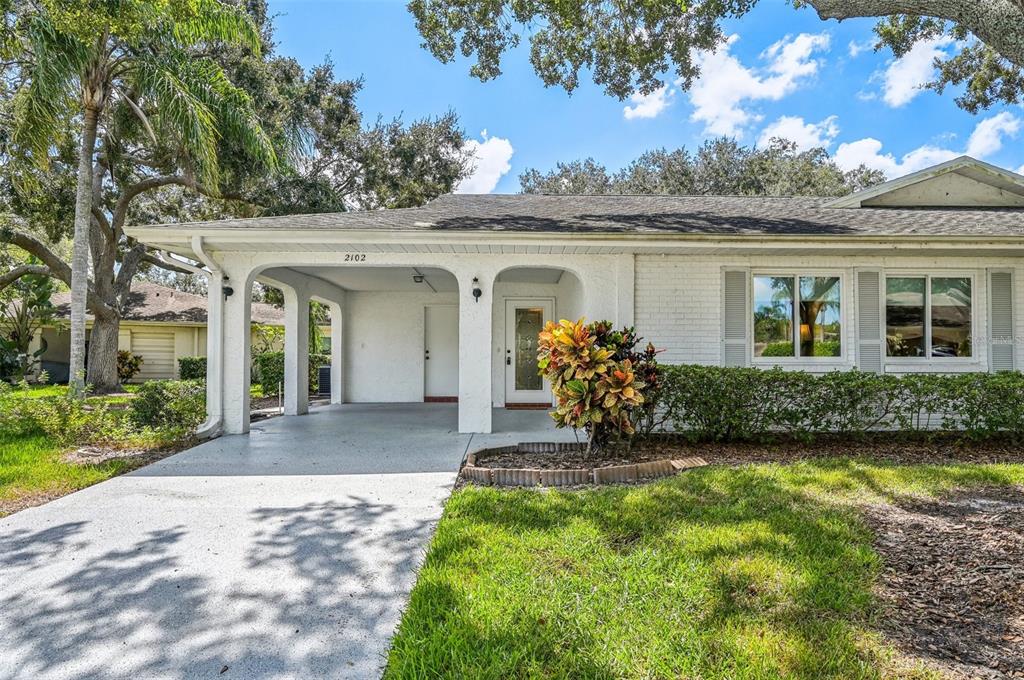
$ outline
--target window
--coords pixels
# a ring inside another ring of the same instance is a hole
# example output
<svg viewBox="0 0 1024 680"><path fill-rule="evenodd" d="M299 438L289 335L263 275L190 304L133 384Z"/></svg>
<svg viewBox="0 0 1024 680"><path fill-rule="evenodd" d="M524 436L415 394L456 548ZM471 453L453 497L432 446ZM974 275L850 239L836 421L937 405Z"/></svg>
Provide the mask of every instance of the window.
<svg viewBox="0 0 1024 680"><path fill-rule="evenodd" d="M840 357L842 353L841 332L841 279L836 276L776 276L758 275L753 277L754 289L753 319L754 327L754 357Z"/></svg>
<svg viewBox="0 0 1024 680"><path fill-rule="evenodd" d="M951 358L972 356L972 281L971 277L943 276L901 276L886 278L886 334L887 356L911 358Z"/></svg>

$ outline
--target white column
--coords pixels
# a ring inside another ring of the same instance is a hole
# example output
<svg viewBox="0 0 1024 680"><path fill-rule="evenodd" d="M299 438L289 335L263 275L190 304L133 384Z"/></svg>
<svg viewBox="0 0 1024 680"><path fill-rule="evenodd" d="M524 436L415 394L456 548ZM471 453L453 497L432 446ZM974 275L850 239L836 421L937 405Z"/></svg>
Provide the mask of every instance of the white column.
<svg viewBox="0 0 1024 680"><path fill-rule="evenodd" d="M284 411L285 415L300 415L308 413L309 377L309 309L310 297L308 291L303 287L283 287L285 307L285 344Z"/></svg>
<svg viewBox="0 0 1024 680"><path fill-rule="evenodd" d="M224 304L223 283L220 275L209 276L208 292L207 349L206 348L207 362L206 403L207 423L216 423L222 419L223 373Z"/></svg>
<svg viewBox="0 0 1024 680"><path fill-rule="evenodd" d="M331 322L331 404L344 404L343 369L344 356L343 331L343 312L342 305L337 302L328 302Z"/></svg>
<svg viewBox="0 0 1024 680"><path fill-rule="evenodd" d="M492 380L491 348L492 342L492 292L495 275L492 271L468 270L457 274L459 288L459 433L490 433L492 429L492 407L491 402ZM477 300L473 295L473 288L478 286L482 294Z"/></svg>
<svg viewBox="0 0 1024 680"><path fill-rule="evenodd" d="M240 434L249 432L251 367L251 282L246 271L238 275L232 275L224 283L226 293L229 287L232 294L224 298L223 376L222 387L223 411L223 429L226 434Z"/></svg>

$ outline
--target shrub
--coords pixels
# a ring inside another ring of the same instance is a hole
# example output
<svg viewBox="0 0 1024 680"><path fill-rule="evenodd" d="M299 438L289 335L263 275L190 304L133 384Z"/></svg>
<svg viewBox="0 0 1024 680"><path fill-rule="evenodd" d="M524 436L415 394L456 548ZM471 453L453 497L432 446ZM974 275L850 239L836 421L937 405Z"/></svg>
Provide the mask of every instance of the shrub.
<svg viewBox="0 0 1024 680"><path fill-rule="evenodd" d="M858 435L877 428L907 432L957 431L972 439L1003 437L1024 440L1024 377L1019 373L941 375L913 374L900 377L853 371L834 371L819 375L777 368L767 369L684 365L663 367L661 408L672 429L694 440L736 441L763 441L782 434L809 441L817 434L834 432Z"/></svg>
<svg viewBox="0 0 1024 680"><path fill-rule="evenodd" d="M119 350L117 354L117 370L119 381L124 384L129 381L139 372L144 361L142 356L134 354L129 351L123 350Z"/></svg>
<svg viewBox="0 0 1024 680"><path fill-rule="evenodd" d="M279 388L284 382L284 352L265 352L254 356L254 364L256 380L262 387L264 396L271 396L279 394ZM330 363L330 355L310 353L309 358L309 388L311 392L317 391L319 384L319 367Z"/></svg>
<svg viewBox="0 0 1024 680"><path fill-rule="evenodd" d="M319 391L319 367L330 365L331 359L329 354L317 353L310 353L309 358L309 388L311 393Z"/></svg>
<svg viewBox="0 0 1024 680"><path fill-rule="evenodd" d="M130 420L136 427L180 433L188 432L195 429L205 419L205 385L202 381L192 380L157 380L144 383L130 402L128 411Z"/></svg>
<svg viewBox="0 0 1024 680"><path fill-rule="evenodd" d="M605 444L613 436L630 437L635 433L637 420L643 414L646 384L639 375L648 373L657 381L656 350L650 345L645 353L634 352L638 340L632 327L615 332L607 321L587 325L581 320L575 321L548 322L539 336L538 364L541 372L550 382L558 403L552 415L557 426L584 430L588 436L588 453Z"/></svg>
<svg viewBox="0 0 1024 680"><path fill-rule="evenodd" d="M15 436L44 434L59 445L65 447L87 445L121 445L132 436L132 428L122 413L112 410L104 403L95 404L65 396L34 398L25 398L7 393L0 395L0 432Z"/></svg>
<svg viewBox="0 0 1024 680"><path fill-rule="evenodd" d="M179 380L205 380L207 375L207 361L206 357L196 356L190 357L182 357L178 359L179 367Z"/></svg>
<svg viewBox="0 0 1024 680"><path fill-rule="evenodd" d="M837 340L816 341L813 346L813 356L818 357L841 357L841 342Z"/></svg>
<svg viewBox="0 0 1024 680"><path fill-rule="evenodd" d="M792 342L776 342L767 344L764 348L761 355L763 357L794 357L794 348Z"/></svg>
<svg viewBox="0 0 1024 680"><path fill-rule="evenodd" d="M264 396L278 395L284 380L284 352L262 352L254 356L254 371L256 379L262 387Z"/></svg>

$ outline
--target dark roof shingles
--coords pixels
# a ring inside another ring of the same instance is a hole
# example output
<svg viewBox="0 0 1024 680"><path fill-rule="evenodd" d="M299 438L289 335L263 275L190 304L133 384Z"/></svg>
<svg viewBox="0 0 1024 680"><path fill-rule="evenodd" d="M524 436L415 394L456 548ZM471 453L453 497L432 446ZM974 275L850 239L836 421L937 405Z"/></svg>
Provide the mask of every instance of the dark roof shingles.
<svg viewBox="0 0 1024 680"><path fill-rule="evenodd" d="M170 228L226 228L332 230L489 231L584 234L592 233L721 235L868 236L927 235L971 236L1024 236L1024 209L905 208L827 208L830 198L794 197L579 195L490 195L448 194L417 208L227 220L186 225L160 225Z"/></svg>
<svg viewBox="0 0 1024 680"><path fill-rule="evenodd" d="M132 286L122 314L122 320L129 321L180 323L207 323L207 297L187 293L146 281L135 281ZM252 322L283 325L284 311L263 303L252 303ZM57 308L57 316L69 317L70 293L63 292L52 295L52 302Z"/></svg>

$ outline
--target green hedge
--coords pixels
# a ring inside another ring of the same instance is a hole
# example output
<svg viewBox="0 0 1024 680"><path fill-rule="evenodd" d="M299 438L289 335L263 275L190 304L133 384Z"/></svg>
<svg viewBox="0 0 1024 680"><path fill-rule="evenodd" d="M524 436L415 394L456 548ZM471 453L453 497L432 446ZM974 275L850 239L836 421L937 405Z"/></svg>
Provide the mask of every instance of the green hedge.
<svg viewBox="0 0 1024 680"><path fill-rule="evenodd" d="M179 378L182 380L205 380L207 376L207 362L206 357L199 356L179 357Z"/></svg>
<svg viewBox="0 0 1024 680"><path fill-rule="evenodd" d="M106 402L88 402L66 396L36 397L19 396L9 389L0 387L0 438L41 434L47 436L55 443L63 447L87 445L122 445L136 434L130 423L123 413L110 408Z"/></svg>
<svg viewBox="0 0 1024 680"><path fill-rule="evenodd" d="M184 433L193 430L204 421L206 412L206 390L204 381L194 380L152 380L142 384L130 402L129 411L129 418L136 426L164 430L176 430Z"/></svg>
<svg viewBox="0 0 1024 680"><path fill-rule="evenodd" d="M264 396L278 395L279 386L284 383L284 352L266 352L254 356L254 381L261 385ZM312 353L309 356L309 386L310 392L316 392L319 387L319 366L330 364L330 356L326 354Z"/></svg>
<svg viewBox="0 0 1024 680"><path fill-rule="evenodd" d="M695 440L734 441L762 441L780 434L808 440L821 433L861 434L873 429L911 432L956 431L971 439L1005 437L1024 441L1024 376L1019 373L891 376L855 371L834 371L822 374L785 370L684 365L665 367L661 405L670 428Z"/></svg>

